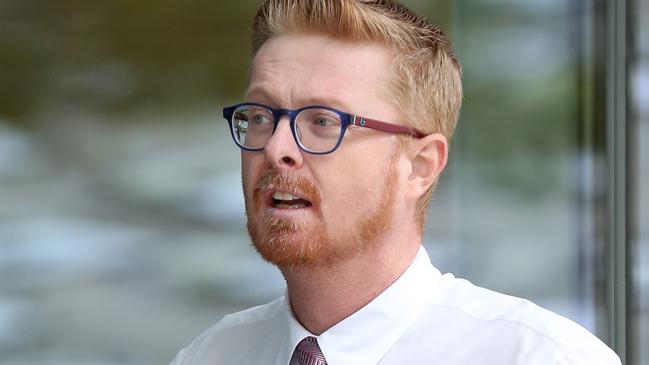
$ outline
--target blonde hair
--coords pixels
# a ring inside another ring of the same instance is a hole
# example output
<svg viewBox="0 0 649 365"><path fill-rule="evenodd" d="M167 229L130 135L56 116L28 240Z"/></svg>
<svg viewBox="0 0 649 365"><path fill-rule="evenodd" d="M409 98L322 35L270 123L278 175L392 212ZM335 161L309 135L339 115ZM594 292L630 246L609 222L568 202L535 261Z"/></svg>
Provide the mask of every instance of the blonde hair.
<svg viewBox="0 0 649 365"><path fill-rule="evenodd" d="M443 30L394 0L266 0L259 9L252 25L253 56L270 37L277 35L291 33L321 34L346 41L376 43L384 46L393 52L394 60L391 72L395 104L404 125L416 128L426 133L442 133L450 143L457 122L462 98L461 67ZM422 231L425 224L427 209L437 182L417 201L416 218Z"/></svg>

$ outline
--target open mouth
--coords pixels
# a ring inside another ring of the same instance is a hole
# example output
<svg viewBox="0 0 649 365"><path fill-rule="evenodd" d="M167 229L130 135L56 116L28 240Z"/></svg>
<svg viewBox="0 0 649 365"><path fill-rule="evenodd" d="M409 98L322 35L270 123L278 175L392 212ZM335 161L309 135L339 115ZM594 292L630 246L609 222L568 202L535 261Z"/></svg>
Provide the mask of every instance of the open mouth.
<svg viewBox="0 0 649 365"><path fill-rule="evenodd" d="M310 201L307 200L289 193L281 192L274 192L271 197L271 206L278 209L297 209L310 207L312 205Z"/></svg>

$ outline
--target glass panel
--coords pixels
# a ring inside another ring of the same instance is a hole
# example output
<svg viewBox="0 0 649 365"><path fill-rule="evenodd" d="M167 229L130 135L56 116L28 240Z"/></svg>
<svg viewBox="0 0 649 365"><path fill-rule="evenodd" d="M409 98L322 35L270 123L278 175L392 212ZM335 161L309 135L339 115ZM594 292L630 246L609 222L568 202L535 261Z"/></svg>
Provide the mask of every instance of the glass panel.
<svg viewBox="0 0 649 365"><path fill-rule="evenodd" d="M604 190L596 175L602 168L603 156L599 145L606 125L597 122L592 102L596 98L592 77L592 11L581 2L536 0L453 3L452 38L464 68L465 99L459 127L451 153L451 167L442 180L430 214L427 237L435 261L443 270L457 273L480 285L503 292L532 299L539 304L575 320L607 341L606 299L599 294L605 293L604 232L597 223L605 202Z"/></svg>
<svg viewBox="0 0 649 365"><path fill-rule="evenodd" d="M629 172L631 191L630 199L631 211L630 249L632 285L629 322L630 331L629 352L630 364L649 364L649 295L649 183L649 114L649 2L637 0L631 3L632 21L630 25L633 36L632 45L634 52L630 68L631 114L630 152L631 156Z"/></svg>
<svg viewBox="0 0 649 365"><path fill-rule="evenodd" d="M178 349L225 314L271 300L283 292L284 282L276 269L260 260L247 239L240 186L239 153L221 116L221 107L241 102L249 53L247 28L259 1L167 1L154 4L139 1L85 2L69 0L38 2L26 0L0 2L0 226L0 364L166 364ZM604 258L606 177L601 175L605 134L601 104L604 85L594 77L597 61L591 58L596 29L588 1L548 0L493 0L488 2L411 0L404 2L450 30L465 71L465 103L448 170L444 175L432 205L425 241L436 265L486 287L527 298L576 320L605 339L607 323ZM649 132L647 106L647 4L642 5L641 57L634 74L638 132L636 209L634 321L649 322L648 255L648 218L647 164ZM639 363L647 362L648 327L637 325L633 337Z"/></svg>
<svg viewBox="0 0 649 365"><path fill-rule="evenodd" d="M259 1L168 1L155 4L133 1L89 2L70 0L52 1L0 1L0 365L53 364L167 364L179 348L224 315L281 294L283 281L275 269L258 258L246 237L239 169L239 152L221 116L221 107L240 102L248 63L248 27Z"/></svg>

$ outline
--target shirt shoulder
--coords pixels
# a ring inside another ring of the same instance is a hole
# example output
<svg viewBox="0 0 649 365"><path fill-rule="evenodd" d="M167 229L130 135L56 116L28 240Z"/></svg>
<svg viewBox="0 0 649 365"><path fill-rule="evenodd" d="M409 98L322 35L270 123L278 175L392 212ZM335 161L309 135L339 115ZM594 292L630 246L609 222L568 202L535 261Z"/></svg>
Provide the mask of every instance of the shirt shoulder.
<svg viewBox="0 0 649 365"><path fill-rule="evenodd" d="M227 315L214 325L205 331L177 354L171 365L192 365L222 363L230 363L245 364L258 362L262 363L270 363L269 359L275 355L263 349L277 348L279 345L277 336L272 335L282 320L285 306L284 297L280 297L269 303Z"/></svg>
<svg viewBox="0 0 649 365"><path fill-rule="evenodd" d="M472 342L477 348L504 358L508 363L525 364L621 364L618 356L592 333L571 320L543 308L525 299L507 295L476 286L466 280L456 278L450 274L446 274L441 277L438 295L432 296L430 309L455 319L457 323L464 323L465 336L468 332L480 340Z"/></svg>

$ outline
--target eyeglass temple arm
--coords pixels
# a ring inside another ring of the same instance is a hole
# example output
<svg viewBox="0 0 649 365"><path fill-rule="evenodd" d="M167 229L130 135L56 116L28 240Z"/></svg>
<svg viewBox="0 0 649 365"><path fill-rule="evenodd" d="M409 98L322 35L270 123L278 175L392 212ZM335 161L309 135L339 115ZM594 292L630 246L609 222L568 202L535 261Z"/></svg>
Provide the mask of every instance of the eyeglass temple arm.
<svg viewBox="0 0 649 365"><path fill-rule="evenodd" d="M417 138L422 138L427 135L415 128L410 128L380 121L360 116L354 115L350 115L350 124L373 129L382 131L390 133L407 134L411 135Z"/></svg>

